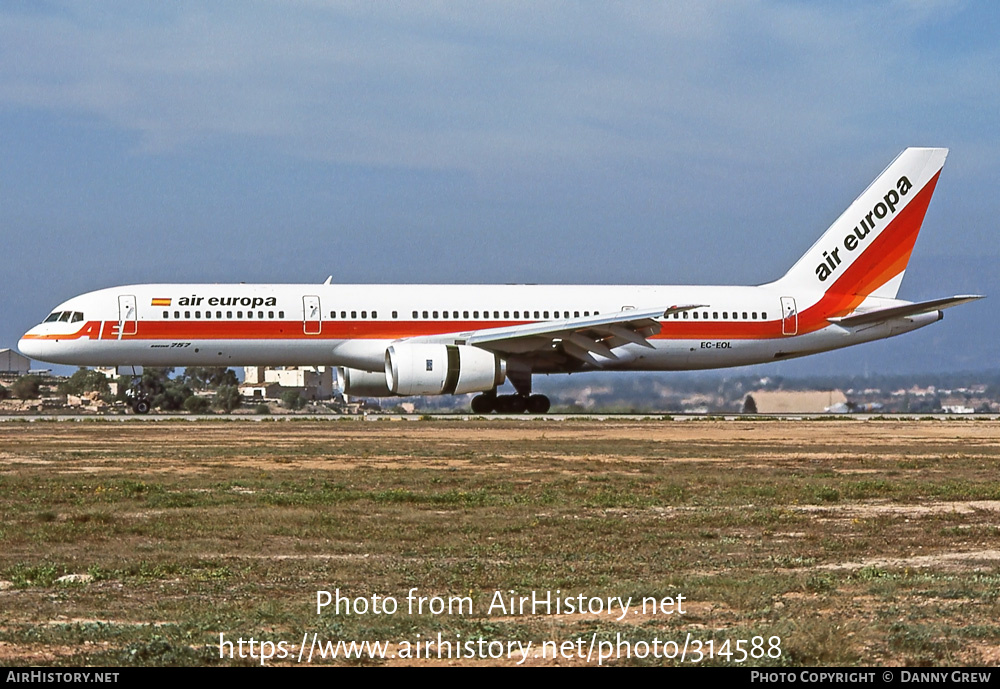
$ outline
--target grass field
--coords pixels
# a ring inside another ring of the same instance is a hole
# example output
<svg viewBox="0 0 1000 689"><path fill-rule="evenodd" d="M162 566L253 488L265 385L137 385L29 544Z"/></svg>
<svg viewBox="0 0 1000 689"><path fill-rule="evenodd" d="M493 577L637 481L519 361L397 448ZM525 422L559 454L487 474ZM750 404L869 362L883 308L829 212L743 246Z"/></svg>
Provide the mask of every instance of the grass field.
<svg viewBox="0 0 1000 689"><path fill-rule="evenodd" d="M493 659L401 657L420 640L532 642L531 665L597 664L596 656L580 657L588 645L628 643L633 652L602 659L603 664L681 664L683 660L637 650L669 647L700 642L701 664L737 664L737 647L755 651L741 665L978 665L1000 663L1000 421L604 421L400 421L0 422L0 665L260 664L259 658L238 658L238 638L274 643L273 665L293 665L302 642L385 640L393 659L312 659L312 664L513 664L523 656ZM633 609L555 615L488 608L497 594L509 599L509 592L583 598L633 597ZM399 604L395 614L317 613L317 590L353 598L392 597ZM415 587L417 596L468 599L472 611L410 614L406 596ZM639 600L681 597L684 611L636 611ZM537 654L544 642L578 649L554 659ZM220 634L234 643L234 658L219 658ZM291 657L277 657L278 643L286 642Z"/></svg>

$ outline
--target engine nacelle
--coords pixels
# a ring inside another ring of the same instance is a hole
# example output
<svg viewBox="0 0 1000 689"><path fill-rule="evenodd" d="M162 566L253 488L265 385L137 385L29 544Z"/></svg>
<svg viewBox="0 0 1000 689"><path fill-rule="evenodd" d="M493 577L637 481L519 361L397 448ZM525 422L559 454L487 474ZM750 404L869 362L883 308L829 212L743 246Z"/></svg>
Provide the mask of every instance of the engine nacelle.
<svg viewBox="0 0 1000 689"><path fill-rule="evenodd" d="M403 343L390 346L385 353L385 384L394 395L413 395L462 394L472 392L488 391L503 383L505 378L505 363L499 356L479 348L465 345Z"/></svg>
<svg viewBox="0 0 1000 689"><path fill-rule="evenodd" d="M372 372L344 367L337 368L339 382L343 393L361 397L385 397L394 396L387 386L384 372Z"/></svg>

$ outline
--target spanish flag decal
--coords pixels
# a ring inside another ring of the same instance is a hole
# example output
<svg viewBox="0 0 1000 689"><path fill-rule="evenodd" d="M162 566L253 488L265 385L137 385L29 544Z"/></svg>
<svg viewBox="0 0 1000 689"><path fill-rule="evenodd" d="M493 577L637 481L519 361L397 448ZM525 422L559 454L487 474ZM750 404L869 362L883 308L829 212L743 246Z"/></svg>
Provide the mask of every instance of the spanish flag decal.
<svg viewBox="0 0 1000 689"><path fill-rule="evenodd" d="M171 298L153 298L150 306L162 306L167 307L171 306Z"/></svg>

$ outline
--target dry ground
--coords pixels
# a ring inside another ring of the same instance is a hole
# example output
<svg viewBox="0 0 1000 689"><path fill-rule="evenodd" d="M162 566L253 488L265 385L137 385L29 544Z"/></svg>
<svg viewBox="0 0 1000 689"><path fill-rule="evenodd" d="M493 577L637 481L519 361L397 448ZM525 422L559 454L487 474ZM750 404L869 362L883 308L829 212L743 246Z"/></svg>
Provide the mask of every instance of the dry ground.
<svg viewBox="0 0 1000 689"><path fill-rule="evenodd" d="M780 655L746 662L779 665L925 665L994 664L1000 661L1000 421L606 421L404 421L0 422L0 664L234 664L251 660L219 659L218 638L287 641L296 655L304 633L328 640L385 640L398 656L405 642L435 638L533 642L646 642L693 639L735 652L702 664L734 664L737 639L780 637ZM488 609L494 594L558 591L560 597L685 597L685 614L520 614ZM338 589L352 597L393 596L401 609L393 615L316 613L316 591ZM407 614L406 595L415 586L419 595L471 598L473 614ZM679 658L612 658L612 664L678 664ZM514 664L506 660L438 660L436 655L420 664ZM527 664L583 665L585 658L529 658ZM398 664L419 662L397 657L368 663ZM69 573L90 575L77 582L56 581Z"/></svg>

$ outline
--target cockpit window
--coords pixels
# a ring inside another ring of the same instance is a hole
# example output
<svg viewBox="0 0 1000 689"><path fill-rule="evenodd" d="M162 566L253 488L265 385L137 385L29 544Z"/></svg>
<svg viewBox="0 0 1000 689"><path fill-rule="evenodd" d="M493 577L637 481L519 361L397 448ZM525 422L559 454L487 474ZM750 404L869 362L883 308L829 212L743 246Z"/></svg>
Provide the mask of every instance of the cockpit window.
<svg viewBox="0 0 1000 689"><path fill-rule="evenodd" d="M57 322L80 322L84 320L84 314L80 312L62 311L64 312L53 312L43 321L44 323Z"/></svg>

